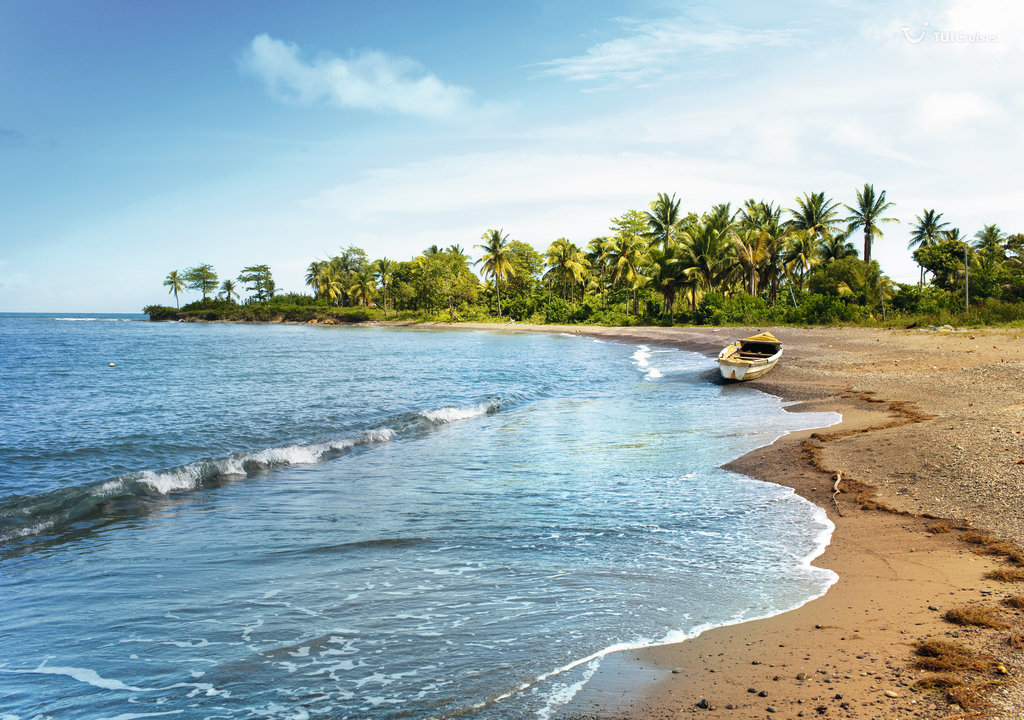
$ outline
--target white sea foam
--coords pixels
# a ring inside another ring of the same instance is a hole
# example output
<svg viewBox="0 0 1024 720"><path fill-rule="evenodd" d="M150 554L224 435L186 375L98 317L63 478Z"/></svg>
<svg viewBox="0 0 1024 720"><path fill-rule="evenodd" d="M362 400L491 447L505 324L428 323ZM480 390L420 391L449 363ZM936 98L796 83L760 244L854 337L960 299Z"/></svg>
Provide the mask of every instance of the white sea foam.
<svg viewBox="0 0 1024 720"><path fill-rule="evenodd" d="M159 493L165 495L186 490L194 490L199 486L202 476L202 466L198 463L193 463L182 467L159 472L145 471L139 474L137 481L150 487Z"/></svg>
<svg viewBox="0 0 1024 720"><path fill-rule="evenodd" d="M126 318L106 318L84 317L56 317L52 320L67 322L130 322L130 319Z"/></svg>
<svg viewBox="0 0 1024 720"><path fill-rule="evenodd" d="M387 442L393 439L396 435L395 431L389 428L380 428L369 430L363 433L363 441L367 443Z"/></svg>
<svg viewBox="0 0 1024 720"><path fill-rule="evenodd" d="M116 679L105 678L99 675L94 669L66 666L48 666L45 661L36 668L31 670L12 671L2 670L2 672L17 672L33 674L41 674L62 675L70 677L80 682L108 690L121 690L135 692L145 692L147 689L128 685Z"/></svg>
<svg viewBox="0 0 1024 720"><path fill-rule="evenodd" d="M256 463L261 467L269 467L314 464L321 460L325 447L314 445L288 445L280 447L251 451L243 456L244 460Z"/></svg>
<svg viewBox="0 0 1024 720"><path fill-rule="evenodd" d="M645 345L639 345L631 357L639 369L644 369L648 367L651 354L650 348Z"/></svg>
<svg viewBox="0 0 1024 720"><path fill-rule="evenodd" d="M476 405L461 407L454 406L441 408L436 410L424 411L418 413L424 418L432 423L439 424L444 424L458 421L465 420L484 415L492 411L493 405L483 403Z"/></svg>
<svg viewBox="0 0 1024 720"><path fill-rule="evenodd" d="M637 369L644 373L644 380L651 381L663 377L662 371L651 364L652 350L647 345L639 345L631 357Z"/></svg>

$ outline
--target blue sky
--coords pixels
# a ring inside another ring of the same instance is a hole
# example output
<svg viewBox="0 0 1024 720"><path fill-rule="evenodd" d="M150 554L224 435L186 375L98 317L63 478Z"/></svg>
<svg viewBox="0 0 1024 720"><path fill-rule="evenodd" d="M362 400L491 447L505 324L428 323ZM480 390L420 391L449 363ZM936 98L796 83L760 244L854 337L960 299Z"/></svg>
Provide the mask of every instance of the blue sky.
<svg viewBox="0 0 1024 720"><path fill-rule="evenodd" d="M660 1L358 2L0 0L0 311L130 312L169 299L161 283L170 270L211 262L222 277L235 277L243 265L269 263L281 289L302 291L305 266L352 243L374 256L407 260L431 244L473 247L487 228L498 227L542 250L560 235L582 244L608 232L609 218L645 206L659 192L678 193L686 210L704 211L714 203L766 198L790 208L797 194L821 190L848 204L865 181L887 190L901 224L887 226L873 253L898 281L917 281L917 271L905 246L914 216L932 207L969 236L988 223L1024 233L1024 91L1017 68L1024 66L1024 5L1001 1L895 2L697 3Z"/></svg>

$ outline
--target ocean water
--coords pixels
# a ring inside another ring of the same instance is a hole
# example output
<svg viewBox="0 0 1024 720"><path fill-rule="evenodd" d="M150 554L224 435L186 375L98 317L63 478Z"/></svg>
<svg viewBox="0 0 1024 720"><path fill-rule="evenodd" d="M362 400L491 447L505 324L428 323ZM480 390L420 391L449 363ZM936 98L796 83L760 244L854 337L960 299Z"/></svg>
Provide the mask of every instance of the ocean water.
<svg viewBox="0 0 1024 720"><path fill-rule="evenodd" d="M714 362L694 353L562 335L368 328L149 323L136 316L0 316L0 718L248 718L553 717L611 650L681 639L708 627L773 614L820 596L836 577L810 565L833 529L822 511L788 489L724 471L720 465L793 429L832 424L834 414L786 413L779 400L749 387L711 383Z"/></svg>

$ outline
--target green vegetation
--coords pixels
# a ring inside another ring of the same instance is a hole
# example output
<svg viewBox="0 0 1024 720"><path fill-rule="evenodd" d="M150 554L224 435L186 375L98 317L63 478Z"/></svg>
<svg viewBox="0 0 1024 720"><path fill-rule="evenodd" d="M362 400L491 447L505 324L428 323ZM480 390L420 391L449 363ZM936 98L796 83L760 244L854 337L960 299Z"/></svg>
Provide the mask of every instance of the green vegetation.
<svg viewBox="0 0 1024 720"><path fill-rule="evenodd" d="M894 284L871 257L872 244L882 239L881 225L895 221L885 191L866 183L846 206L820 192L803 193L790 208L750 198L738 210L724 202L701 214L684 212L679 198L661 192L646 210L631 209L610 220L609 235L593 238L581 245L559 236L542 252L496 228L481 235L480 256L474 264L461 246L429 247L412 260L371 259L363 249L351 245L330 258L310 261L304 280L311 293L278 292L269 266L252 264L222 283L209 263L169 273L163 283L175 298L175 308L155 305L145 308L152 319L352 322L366 320L518 321L531 323L765 325L861 324L899 326L1020 324L1024 317L1024 234L1008 235L995 225L986 225L969 241L934 209L924 209L911 228L910 250L922 270L917 284ZM202 299L179 308L178 295L187 288L200 294ZM863 237L863 260L849 238L859 231Z"/></svg>

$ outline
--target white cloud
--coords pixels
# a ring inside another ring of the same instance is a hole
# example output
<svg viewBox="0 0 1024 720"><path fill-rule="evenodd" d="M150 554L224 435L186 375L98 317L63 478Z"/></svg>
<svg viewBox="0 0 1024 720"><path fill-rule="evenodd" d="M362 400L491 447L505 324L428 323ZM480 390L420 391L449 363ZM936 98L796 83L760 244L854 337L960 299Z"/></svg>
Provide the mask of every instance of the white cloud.
<svg viewBox="0 0 1024 720"><path fill-rule="evenodd" d="M683 67L685 58L695 53L723 53L752 47L779 46L789 44L795 36L792 31L770 30L753 30L721 23L702 24L685 17L659 19L653 22L639 23L622 20L630 31L624 36L594 45L581 55L538 63L544 69L541 74L562 77L574 81L603 83L610 86L645 83L674 76L689 69Z"/></svg>
<svg viewBox="0 0 1024 720"><path fill-rule="evenodd" d="M309 62L303 59L297 45L262 34L255 37L240 59L241 68L264 82L271 95L280 100L304 104L325 102L341 107L393 112L435 118L451 117L470 107L472 93L468 89L445 83L413 60L376 51L363 52L348 60L332 57L325 57Z"/></svg>
<svg viewBox="0 0 1024 720"><path fill-rule="evenodd" d="M1002 114L1001 109L990 100L974 92L934 92L927 95L921 103L918 116L918 123L925 131L935 134L945 134L952 130L967 125L973 125L978 121L999 118Z"/></svg>

